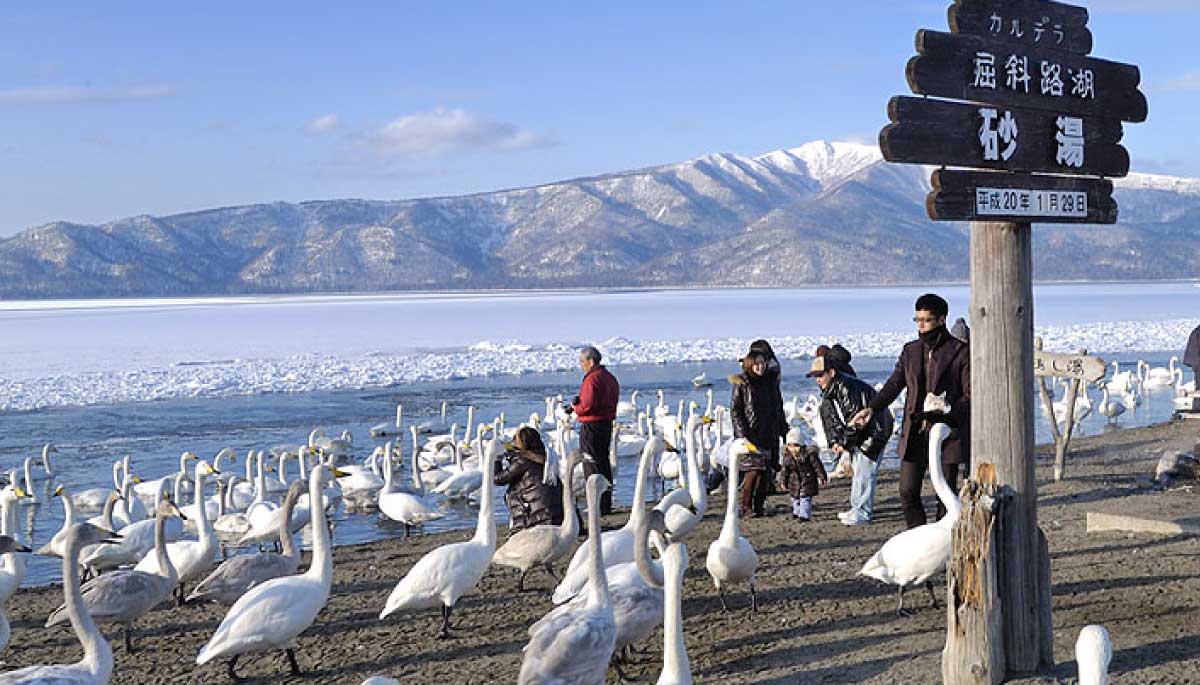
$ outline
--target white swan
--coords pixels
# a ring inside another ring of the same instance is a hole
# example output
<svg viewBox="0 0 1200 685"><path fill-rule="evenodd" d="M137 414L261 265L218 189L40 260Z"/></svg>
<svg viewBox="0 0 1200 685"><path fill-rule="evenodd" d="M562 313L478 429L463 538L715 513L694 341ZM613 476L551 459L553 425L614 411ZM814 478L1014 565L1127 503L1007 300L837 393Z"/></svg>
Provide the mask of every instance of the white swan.
<svg viewBox="0 0 1200 685"><path fill-rule="evenodd" d="M105 685L111 676L113 665L113 657L110 645L99 630L85 606L80 587L79 564L79 551L86 545L106 542L114 540L112 533L87 524L78 524L68 535L67 553L62 560L63 589L66 611L73 629L83 648L83 658L74 664L52 665L36 665L0 674L0 685Z"/></svg>
<svg viewBox="0 0 1200 685"><path fill-rule="evenodd" d="M674 490L666 495L653 509L664 512L666 525L670 532L669 541L676 542L683 540L703 518L707 507L707 489L702 481L700 463L701 458L698 452L703 449L702 443L695 434L699 421L712 422L707 417L703 418L693 414L689 419L687 429L684 436L687 473L687 487Z"/></svg>
<svg viewBox="0 0 1200 685"><path fill-rule="evenodd" d="M1126 407L1122 402L1112 401L1109 396L1109 386L1104 386L1102 390L1102 396L1097 411L1111 422L1126 412Z"/></svg>
<svg viewBox="0 0 1200 685"><path fill-rule="evenodd" d="M0 555L30 552L30 548L20 544L12 537L5 535L0 535ZM11 627L6 615L4 605L0 603L0 653L6 648L9 642L11 634Z"/></svg>
<svg viewBox="0 0 1200 685"><path fill-rule="evenodd" d="M45 443L42 448L41 455L42 467L42 471L34 475L33 479L37 481L48 480L53 478L55 474L49 455L58 452L57 448L50 443Z"/></svg>
<svg viewBox="0 0 1200 685"><path fill-rule="evenodd" d="M1121 394L1129 391L1136 386L1139 380L1134 372L1130 371L1121 372L1119 362L1114 360L1111 364L1113 368L1112 376L1106 384L1106 386L1113 395Z"/></svg>
<svg viewBox="0 0 1200 685"><path fill-rule="evenodd" d="M64 510L64 523L61 529L42 547L35 552L40 555L62 557L66 555L68 538L71 530L77 522L78 515L66 486L60 485L55 489L54 496L62 499Z"/></svg>
<svg viewBox="0 0 1200 685"><path fill-rule="evenodd" d="M500 439L497 434L488 444L487 453L483 455L483 480L477 527L474 537L466 542L445 545L429 552L419 560L398 583L390 594L380 615L381 619L398 610L430 608L441 605L443 618L440 635L447 638L450 633L450 618L454 607L461 596L476 586L486 572L495 549L493 462L500 449Z"/></svg>
<svg viewBox="0 0 1200 685"><path fill-rule="evenodd" d="M708 379L706 373L702 371L700 374L692 378L691 382L694 388L704 388L711 387L712 383Z"/></svg>
<svg viewBox="0 0 1200 685"><path fill-rule="evenodd" d="M589 556L589 589L585 606L566 605L553 609L529 629L530 640L524 649L518 685L590 685L603 683L615 647L616 626L608 588L600 529L600 493L610 486L600 473L590 476L586 485L589 536L586 546Z"/></svg>
<svg viewBox="0 0 1200 685"><path fill-rule="evenodd" d="M516 589L524 592L524 581L532 568L543 568L558 581L552 565L570 552L578 535L578 518L575 513L574 500L565 474L572 474L577 460L577 453L571 453L563 463L563 469L559 479L565 483L561 486L563 519L560 525L539 525L526 528L515 533L493 554L492 562L498 565L514 568L521 572Z"/></svg>
<svg viewBox="0 0 1200 685"><path fill-rule="evenodd" d="M449 499L465 499L482 487L484 476L480 470L465 467L461 457L461 452L457 444L452 444L458 472L453 474L447 479L436 486L432 491Z"/></svg>
<svg viewBox="0 0 1200 685"><path fill-rule="evenodd" d="M644 515L644 507L634 506L625 525L619 529L602 533L603 563L610 566L633 561L634 555L636 531ZM591 575L589 551L587 545L582 545L575 553L562 580L556 588L553 595L553 603L560 604L568 601L575 596L586 586ZM647 442L639 461L634 489L634 503L645 500L645 482L651 459L667 447L663 439L654 434Z"/></svg>
<svg viewBox="0 0 1200 685"><path fill-rule="evenodd" d="M426 523L444 517L445 513L437 511L433 503L427 499L423 483L423 473L417 468L416 453L411 454L412 476L416 489L416 493L408 493L395 490L392 459L389 451L385 451L384 460L384 485L378 494L376 502L379 509L386 517L405 525L406 536L414 526L422 526Z"/></svg>
<svg viewBox="0 0 1200 685"><path fill-rule="evenodd" d="M119 508L114 511L114 521L118 527L122 529L140 521L148 520L148 513L144 504L135 495L133 491L134 486L141 482L141 478L131 475L125 468L121 490L122 496Z"/></svg>
<svg viewBox="0 0 1200 685"><path fill-rule="evenodd" d="M26 457L23 461L23 469L24 487L28 497L20 499L20 504L34 506L40 504L34 485L34 479L32 473L33 457Z"/></svg>
<svg viewBox="0 0 1200 685"><path fill-rule="evenodd" d="M72 494L73 502L77 507L89 509L98 509L104 506L110 493L115 492L120 493L121 489L120 475L121 461L115 461L112 466L113 487L93 487Z"/></svg>
<svg viewBox="0 0 1200 685"><path fill-rule="evenodd" d="M300 556L290 529L282 523L288 520L306 486L304 482L298 480L291 483L283 505L284 515L280 517L278 531L282 552L278 554L266 552L239 555L226 560L196 586L188 597L188 601L200 601L211 600L227 606L234 603L249 590L269 580L294 574L298 569Z"/></svg>
<svg viewBox="0 0 1200 685"><path fill-rule="evenodd" d="M381 423L374 426L369 429L369 433L371 437L391 437L403 435L403 405L399 403L396 406L395 420L394 424L387 422Z"/></svg>
<svg viewBox="0 0 1200 685"><path fill-rule="evenodd" d="M385 486L385 480L368 465L351 464L339 468L348 475L337 481L343 492L348 496L363 493L369 493L378 490ZM382 451L389 454L393 451L393 444L390 440L385 445Z"/></svg>
<svg viewBox="0 0 1200 685"><path fill-rule="evenodd" d="M134 485L134 490L135 494L144 499L152 499L158 493L160 485L164 482L173 482L177 473L186 475L188 472L188 462L198 458L194 453L186 451L181 454L179 461L179 470L166 475L160 478L149 480L144 480Z"/></svg>
<svg viewBox="0 0 1200 685"><path fill-rule="evenodd" d="M202 665L216 658L232 657L227 668L231 679L237 680L236 663L241 654L282 649L286 651L293 675L301 675L294 652L296 638L311 625L328 601L333 575L330 533L324 507L315 506L313 516L313 548L311 565L305 573L270 580L250 590L235 602L208 643L199 652L195 663ZM324 488L332 479L340 476L341 472L319 463L310 474L308 482L310 501L319 502Z"/></svg>
<svg viewBox="0 0 1200 685"><path fill-rule="evenodd" d="M1078 685L1108 685L1108 669L1112 656L1112 642L1106 629L1098 625L1089 625L1080 630L1075 647L1075 652L1078 671Z"/></svg>
<svg viewBox="0 0 1200 685"><path fill-rule="evenodd" d="M166 548L167 556L175 569L178 579L178 599L181 606L185 597L186 584L205 576L212 567L219 548L219 543L212 522L204 511L198 523L199 540L182 540L170 543ZM217 473L206 460L202 460L195 466L194 475L195 493L203 493L206 478ZM166 575L163 571L157 555L147 555L135 567L135 571L150 574Z"/></svg>
<svg viewBox="0 0 1200 685"><path fill-rule="evenodd" d="M684 639L682 607L683 579L688 566L688 550L684 543L673 543L665 550L661 559L664 572L665 588L663 625L664 635L663 665L656 685L692 685L694 681Z"/></svg>
<svg viewBox="0 0 1200 685"><path fill-rule="evenodd" d="M622 400L618 402L616 413L618 417L627 417L639 414L639 407L637 402L638 390L632 391L629 401Z"/></svg>
<svg viewBox="0 0 1200 685"><path fill-rule="evenodd" d="M710 544L706 558L706 567L718 591L723 609L729 611L725 598L725 588L733 583L748 582L751 601L751 611L757 611L757 601L754 582L758 561L758 555L748 539L740 534L738 503L738 485L736 476L742 456L759 452L757 447L744 439L737 439L731 449L725 519L719 537Z"/></svg>
<svg viewBox="0 0 1200 685"><path fill-rule="evenodd" d="M859 573L898 586L898 614L907 615L903 605L905 587L926 583L931 576L943 570L951 554L953 525L958 520L961 509L959 499L945 480L941 466L942 443L950 435L950 429L944 423L936 423L929 429L929 471L934 488L947 513L938 521L906 530L891 537L863 566ZM927 584L932 605L936 607L936 597L931 584Z"/></svg>
<svg viewBox="0 0 1200 685"><path fill-rule="evenodd" d="M167 518L181 515L179 509L169 500L161 500L156 508L155 523L155 548L162 574L153 574L132 570L119 570L96 577L82 588L83 604L93 620L103 623L119 623L124 625L125 644L127 653L133 652L131 636L133 623L171 595L177 584L178 576L166 553L166 541L163 534ZM52 612L46 623L46 628L58 624L68 619L68 609L65 604Z"/></svg>
<svg viewBox="0 0 1200 685"><path fill-rule="evenodd" d="M25 557L15 553L0 554L0 606L4 605L14 594L25 578L27 566ZM15 538L18 534L17 510L18 500L26 496L24 490L14 485L0 491L0 535L6 535Z"/></svg>
<svg viewBox="0 0 1200 685"><path fill-rule="evenodd" d="M1174 381L1176 366L1178 362L1178 357L1172 356L1169 361L1169 367L1151 367L1147 364L1144 365L1143 383L1146 387L1155 388L1162 388L1170 386Z"/></svg>
<svg viewBox="0 0 1200 685"><path fill-rule="evenodd" d="M232 502L232 490L239 480L236 475L226 481L217 480L218 495L221 499L217 517L213 524L214 529L224 540L235 540L245 534L250 529L250 523L244 513L235 511Z"/></svg>
<svg viewBox="0 0 1200 685"><path fill-rule="evenodd" d="M92 545L81 551L81 562L93 572L97 572L137 563L150 551L154 549L157 525L155 519L146 519L122 528L119 543ZM163 529L163 539L169 543L179 539L183 529L182 521L173 517L166 519ZM155 503L155 507L166 498L160 489L161 496ZM115 519L115 510L109 520Z"/></svg>
<svg viewBox="0 0 1200 685"><path fill-rule="evenodd" d="M1184 383L1184 373L1182 368L1177 368L1175 372L1176 381L1174 385L1177 397L1187 397L1196 392L1196 380L1188 383Z"/></svg>
<svg viewBox="0 0 1200 685"><path fill-rule="evenodd" d="M444 433L448 430L447 417L448 401L441 401L440 420L427 420L415 426L420 433Z"/></svg>

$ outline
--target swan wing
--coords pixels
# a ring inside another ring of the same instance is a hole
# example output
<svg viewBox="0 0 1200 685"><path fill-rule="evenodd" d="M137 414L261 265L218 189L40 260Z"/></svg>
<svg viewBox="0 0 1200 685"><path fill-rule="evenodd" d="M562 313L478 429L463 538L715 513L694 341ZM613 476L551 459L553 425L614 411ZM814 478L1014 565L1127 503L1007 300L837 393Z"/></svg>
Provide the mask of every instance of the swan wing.
<svg viewBox="0 0 1200 685"><path fill-rule="evenodd" d="M32 666L0 674L0 684L9 685L95 685L97 681L90 671L75 664L69 665L42 665Z"/></svg>
<svg viewBox="0 0 1200 685"><path fill-rule="evenodd" d="M552 525L540 525L519 531L510 537L493 555L493 562L502 565L523 568L543 563L552 557L557 547L559 527Z"/></svg>
<svg viewBox="0 0 1200 685"><path fill-rule="evenodd" d="M197 656L197 664L203 664L215 658L271 648L281 648L287 645L312 624L328 599L328 588L321 583L302 576L290 576L269 581L250 590L235 602L208 643Z"/></svg>
<svg viewBox="0 0 1200 685"><path fill-rule="evenodd" d="M395 611L408 608L427 608L445 603L444 598L451 596L455 589L460 583L456 575L466 574L467 551L465 547L472 543L464 542L444 546L431 551L421 558L397 584L385 603L385 607L380 616L382 618Z"/></svg>
<svg viewBox="0 0 1200 685"><path fill-rule="evenodd" d="M572 564L555 590L553 596L554 603L559 604L568 601L579 593L590 578L590 564L585 560L590 556L586 545L580 545L572 559ZM602 558L606 569L633 560L633 533L623 528L602 534ZM581 557L585 561L576 563Z"/></svg>
<svg viewBox="0 0 1200 685"><path fill-rule="evenodd" d="M129 570L123 570L104 574L89 582L83 589L84 605L97 622L130 620L148 611L163 601L174 587L174 583L161 576ZM66 606L62 605L51 614L47 622L47 626L58 624L67 620Z"/></svg>
<svg viewBox="0 0 1200 685"><path fill-rule="evenodd" d="M920 582L944 568L951 551L951 530L946 527L927 524L897 534L884 543L880 550L866 563L860 573L892 584L907 585Z"/></svg>
<svg viewBox="0 0 1200 685"><path fill-rule="evenodd" d="M603 683L615 644L616 630L611 607L598 608L559 612L555 610L538 622L538 628L525 649L518 683L522 685L543 685L575 683Z"/></svg>
<svg viewBox="0 0 1200 685"><path fill-rule="evenodd" d="M224 604L231 604L250 589L270 580L294 574L298 568L299 559L271 553L256 553L236 556L225 561L194 588L188 599L212 599Z"/></svg>

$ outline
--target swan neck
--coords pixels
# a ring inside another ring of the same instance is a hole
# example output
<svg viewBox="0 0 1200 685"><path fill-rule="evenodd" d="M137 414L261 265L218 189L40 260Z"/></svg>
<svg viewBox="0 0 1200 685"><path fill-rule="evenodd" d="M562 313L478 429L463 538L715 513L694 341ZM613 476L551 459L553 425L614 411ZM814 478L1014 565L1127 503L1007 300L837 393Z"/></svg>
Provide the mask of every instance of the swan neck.
<svg viewBox="0 0 1200 685"><path fill-rule="evenodd" d="M54 475L54 473L49 455L51 450L49 443L43 447L42 456L43 469L46 471L48 475Z"/></svg>
<svg viewBox="0 0 1200 685"><path fill-rule="evenodd" d="M574 500L571 483L573 476L576 460L569 455L566 462L566 477L558 479L562 493L563 519L560 525L560 536L572 541L578 536L578 518L575 511Z"/></svg>
<svg viewBox="0 0 1200 685"><path fill-rule="evenodd" d="M78 535L73 530L68 536L68 549L63 558L64 597L69 620L74 631L84 650L84 656L80 663L84 666L102 682L106 682L111 674L113 663L111 647L100 632L84 604L80 583L79 558L83 545Z"/></svg>
<svg viewBox="0 0 1200 685"><path fill-rule="evenodd" d="M953 491L946 480L942 465L941 455L942 451L942 446L939 441L937 445L930 444L929 468L934 488L938 497L947 513L939 523L950 527L958 520L961 510L961 506L958 498ZM930 443L935 441L931 438Z"/></svg>
<svg viewBox="0 0 1200 685"><path fill-rule="evenodd" d="M728 476L727 474L728 491L725 516L719 538L724 542L732 542L739 534L738 507L739 503L738 490L738 481L740 458L740 454L737 449L733 449L730 454Z"/></svg>
<svg viewBox="0 0 1200 685"><path fill-rule="evenodd" d="M311 565L305 575L317 579L328 588L332 584L332 556L330 552L329 530L327 524L323 495L323 479L319 475L327 472L319 467L313 473L309 481L309 505L311 513L311 522L313 533L313 551ZM285 518L285 526L289 519Z"/></svg>
<svg viewBox="0 0 1200 685"><path fill-rule="evenodd" d="M167 517L161 513L157 513L155 518L154 531L154 539L156 560L158 564L158 568L159 574L170 579L175 583L178 579L178 575L177 570L171 561L166 550L166 535L165 530Z"/></svg>
<svg viewBox="0 0 1200 685"><path fill-rule="evenodd" d="M279 528L279 537L283 556L290 558L297 558L298 552L293 537L290 531L290 523L299 498L299 492L290 492L284 503L283 512Z"/></svg>
<svg viewBox="0 0 1200 685"><path fill-rule="evenodd" d="M607 583L607 575L605 566L603 562L603 555L601 535L600 496L597 487L587 487L588 532L589 562L591 567L590 580L590 594L588 604L592 607L610 605L610 598Z"/></svg>
<svg viewBox="0 0 1200 685"><path fill-rule="evenodd" d="M207 514L207 508L205 504L203 496L207 474L198 470L195 476L194 489L194 509L197 515L200 519L197 523L199 538L202 542L209 542L215 540L215 530L212 523Z"/></svg>
<svg viewBox="0 0 1200 685"><path fill-rule="evenodd" d="M484 544L494 549L496 542L496 530L494 520L494 498L493 493L494 461L490 453L481 453L481 457L483 473L482 486L480 493L480 506L476 532L474 538L475 542Z"/></svg>
<svg viewBox="0 0 1200 685"><path fill-rule="evenodd" d="M64 489L62 493L63 504L65 513L64 518L64 523L63 528L68 531L76 523L77 513L76 509L69 492Z"/></svg>
<svg viewBox="0 0 1200 685"><path fill-rule="evenodd" d="M117 502L119 501L117 497L110 495L106 500L103 512L102 513L102 520L106 529L110 531L114 529L113 515Z"/></svg>
<svg viewBox="0 0 1200 685"><path fill-rule="evenodd" d="M670 676L665 682L680 685L692 682L690 661L687 653L683 630L682 597L683 570L674 554L667 554L664 559L665 573L670 577L670 581L666 583L664 591L664 633L663 676Z"/></svg>
<svg viewBox="0 0 1200 685"><path fill-rule="evenodd" d="M651 458L658 447L656 437L652 434L644 447L638 464L636 480L634 485L633 504L629 520L625 526L636 531L637 527L644 516L645 484Z"/></svg>

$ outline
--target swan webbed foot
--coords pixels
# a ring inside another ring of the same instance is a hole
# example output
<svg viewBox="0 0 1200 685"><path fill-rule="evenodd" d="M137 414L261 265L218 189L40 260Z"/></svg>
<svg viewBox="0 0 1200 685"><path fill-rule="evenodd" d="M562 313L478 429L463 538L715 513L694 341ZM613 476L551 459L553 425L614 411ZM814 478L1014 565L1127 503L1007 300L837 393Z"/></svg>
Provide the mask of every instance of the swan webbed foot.
<svg viewBox="0 0 1200 685"><path fill-rule="evenodd" d="M242 682L243 680L236 672L236 664L240 655L234 655L228 664L227 673L229 677L233 682L238 683Z"/></svg>
<svg viewBox="0 0 1200 685"><path fill-rule="evenodd" d="M933 584L930 580L926 582L926 587L928 591L930 600L930 607L934 609L939 608L939 604L934 588Z"/></svg>
<svg viewBox="0 0 1200 685"><path fill-rule="evenodd" d="M901 584L898 589L898 603L896 613L898 617L904 618L914 615L913 611L909 610L904 607L904 601L905 587Z"/></svg>
<svg viewBox="0 0 1200 685"><path fill-rule="evenodd" d="M524 582L529 572L529 569L526 569L521 572L518 582L517 586L518 592L525 592Z"/></svg>
<svg viewBox="0 0 1200 685"><path fill-rule="evenodd" d="M631 676L625 673L621 667L621 662L619 658L614 655L611 664L618 676L621 683L641 682L641 677Z"/></svg>
<svg viewBox="0 0 1200 685"><path fill-rule="evenodd" d="M294 675L299 676L303 674L297 662L293 648L288 648L285 650L290 665L291 673Z"/></svg>
<svg viewBox="0 0 1200 685"><path fill-rule="evenodd" d="M751 612L756 614L757 610L757 599L756 592L752 581L749 584L749 589L751 601Z"/></svg>
<svg viewBox="0 0 1200 685"><path fill-rule="evenodd" d="M443 620L440 633L440 639L452 639L450 620L453 607L445 605L443 605L442 610Z"/></svg>
<svg viewBox="0 0 1200 685"><path fill-rule="evenodd" d="M719 597L722 607L723 611L729 612L729 608L726 600L725 595L723 588L718 587Z"/></svg>

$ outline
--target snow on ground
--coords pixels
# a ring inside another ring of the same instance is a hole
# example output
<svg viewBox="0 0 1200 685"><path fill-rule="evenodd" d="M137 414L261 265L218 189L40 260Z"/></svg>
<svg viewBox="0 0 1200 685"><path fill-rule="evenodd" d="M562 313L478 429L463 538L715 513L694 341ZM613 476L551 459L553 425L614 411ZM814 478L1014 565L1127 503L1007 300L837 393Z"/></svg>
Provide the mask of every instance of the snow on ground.
<svg viewBox="0 0 1200 685"><path fill-rule="evenodd" d="M22 411L57 406L76 406L186 398L366 388L484 376L562 371L577 367L576 346L563 342L534 345L508 340L498 342L483 340L459 350L416 353L374 352L344 356L329 354L294 354L275 359L239 359L87 373L69 373L0 382L0 411ZM1152 322L1140 321L1105 322L1038 328L1047 351L1073 351L1083 347L1097 355L1178 349L1198 322L1195 318ZM728 338L696 338L686 341L610 339L598 344L610 365L705 361L740 358L752 339L732 337ZM795 336L770 338L779 356L795 359L810 355L818 344L840 341L858 357L893 357L912 336L911 330L830 336Z"/></svg>

